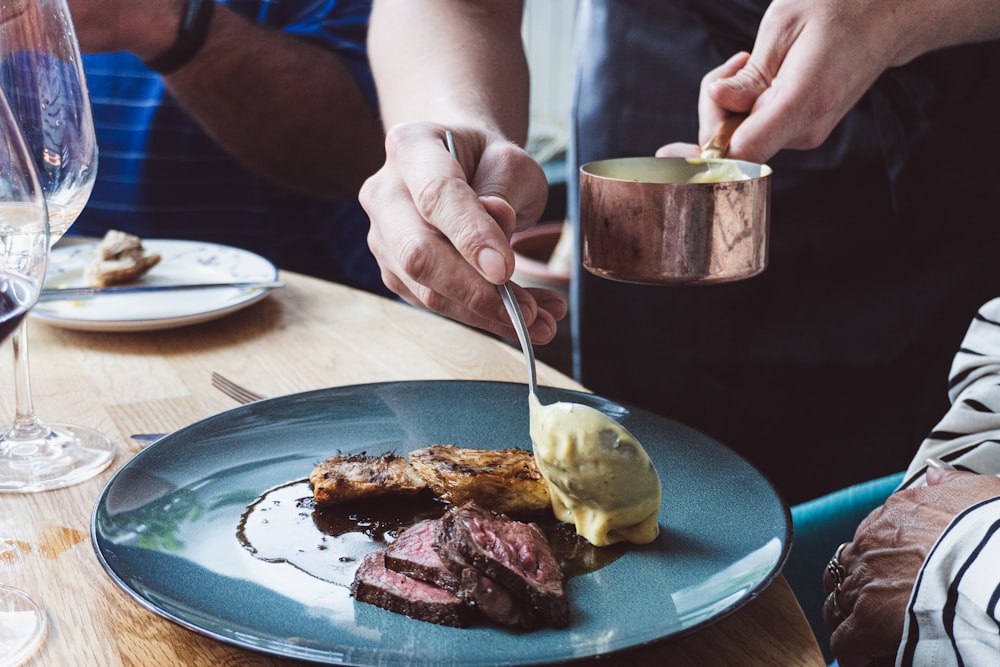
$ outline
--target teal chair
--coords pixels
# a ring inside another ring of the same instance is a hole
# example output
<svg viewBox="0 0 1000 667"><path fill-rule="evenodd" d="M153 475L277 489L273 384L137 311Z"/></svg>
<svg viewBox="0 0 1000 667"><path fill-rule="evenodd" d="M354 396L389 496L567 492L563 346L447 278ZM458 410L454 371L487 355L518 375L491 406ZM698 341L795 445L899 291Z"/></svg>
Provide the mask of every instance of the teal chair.
<svg viewBox="0 0 1000 667"><path fill-rule="evenodd" d="M870 512L883 503L902 481L904 473L898 473L852 486L795 506L791 508L794 533L792 547L783 573L801 604L827 660L833 660L829 648L830 634L823 621L821 610L826 596L822 581L823 571L839 545L852 540L857 526Z"/></svg>

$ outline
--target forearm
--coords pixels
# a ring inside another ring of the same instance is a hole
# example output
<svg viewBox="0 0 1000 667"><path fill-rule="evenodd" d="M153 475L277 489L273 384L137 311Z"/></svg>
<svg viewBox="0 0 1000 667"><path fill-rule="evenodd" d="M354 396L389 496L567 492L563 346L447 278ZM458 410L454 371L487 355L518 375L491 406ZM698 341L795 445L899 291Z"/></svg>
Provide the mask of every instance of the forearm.
<svg viewBox="0 0 1000 667"><path fill-rule="evenodd" d="M168 88L205 131L236 158L263 177L290 188L319 196L354 197L365 178L375 171L383 160L383 139L377 116L346 66L341 63L337 55L316 44L252 22L221 5L216 8L207 41L191 62L165 78Z"/></svg>
<svg viewBox="0 0 1000 667"><path fill-rule="evenodd" d="M984 41L1000 38L1000 8L995 0L958 0L947 2L936 0L896 0L888 4L882 0L875 0L876 4L888 11L879 11L885 22L885 28L874 34L895 36L895 56L889 65L901 65L928 52L957 45Z"/></svg>
<svg viewBox="0 0 1000 667"><path fill-rule="evenodd" d="M197 123L237 160L262 177L289 188L319 197L355 197L362 181L382 164L384 142L377 114L339 57L321 45L254 23L223 5L216 5L206 43L191 61L165 78L166 85ZM118 3L90 0L69 0L81 48L86 52L127 51L148 62L170 49L187 6L187 0L127 0Z"/></svg>
<svg viewBox="0 0 1000 667"><path fill-rule="evenodd" d="M982 474L1000 475L1000 393L996 390L1000 375L1000 299L994 299L982 306L971 324L953 363L949 379L950 395L952 406L922 444L907 471L902 488L923 484L927 458L939 458L955 466Z"/></svg>
<svg viewBox="0 0 1000 667"><path fill-rule="evenodd" d="M1000 609L990 597L997 589L998 581L996 564L1000 558L1000 533L990 527L1000 520L1000 498L980 503L958 516L936 543L918 575L908 606L902 640L899 647L897 664L916 665L945 662L966 665L993 664L1000 649L1000 640L995 625L1000 622Z"/></svg>
<svg viewBox="0 0 1000 667"><path fill-rule="evenodd" d="M454 0L376 0L369 31L369 54L378 90L385 128L407 121L428 120L451 125L469 125L485 127L523 145L526 140L528 127L528 69L521 41L522 3L512 0L469 2Z"/></svg>

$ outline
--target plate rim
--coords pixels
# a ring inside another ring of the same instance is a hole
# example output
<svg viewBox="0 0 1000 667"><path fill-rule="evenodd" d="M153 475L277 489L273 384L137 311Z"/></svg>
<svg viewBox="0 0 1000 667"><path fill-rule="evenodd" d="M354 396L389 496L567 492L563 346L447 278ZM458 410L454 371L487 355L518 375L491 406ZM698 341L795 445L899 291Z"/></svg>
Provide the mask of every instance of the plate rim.
<svg viewBox="0 0 1000 667"><path fill-rule="evenodd" d="M65 329L101 332L139 332L184 327L217 319L248 307L268 296L271 290L261 289L241 290L241 295L235 302L207 310L197 310L188 314L149 318L124 318L86 319L59 316L34 307L29 312L29 319ZM191 248L204 247L250 259L268 267L268 274L261 273L261 281L277 280L280 271L270 260L255 252L234 246L214 242L185 239L150 238L142 240L144 246L155 251L157 247L171 246L181 249L186 246ZM77 252L83 249L96 247L101 241L97 240L55 247L50 252L50 257L53 252Z"/></svg>
<svg viewBox="0 0 1000 667"><path fill-rule="evenodd" d="M319 651L287 643L279 650L237 639L201 626L158 606L123 579L108 560L99 543L98 516L107 494L121 474L150 452L169 445L174 436L224 415L245 411L263 403L286 400L332 391L348 391L359 388L371 389L393 385L441 384L494 385L512 386L528 391L525 383L485 380L434 379L428 380L395 380L325 387L266 398L251 404L235 406L185 425L143 448L118 468L103 487L94 503L90 523L91 545L102 568L121 590L148 611L199 635L238 649L277 658L293 659L320 665L341 665L347 667L370 667L372 663L330 658L329 651ZM514 666L544 665L568 665L638 649L660 642L687 636L715 624L738 611L754 600L780 576L790 554L793 536L793 527L790 507L768 478L755 466L729 447L693 428L671 419L623 401L615 401L590 392L543 385L542 390L558 392L570 397L602 401L667 422L677 424L710 440L757 473L763 485L770 488L781 507L785 528L781 537L781 551L770 571L742 596L722 610L689 626L664 635L632 643L604 652L552 660L520 660L503 664Z"/></svg>

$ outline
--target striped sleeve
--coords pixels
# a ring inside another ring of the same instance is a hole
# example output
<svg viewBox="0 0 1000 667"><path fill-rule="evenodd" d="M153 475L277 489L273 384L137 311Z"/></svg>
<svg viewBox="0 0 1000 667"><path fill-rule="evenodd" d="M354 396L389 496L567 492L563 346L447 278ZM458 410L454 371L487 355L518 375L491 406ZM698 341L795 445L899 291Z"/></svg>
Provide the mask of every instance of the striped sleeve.
<svg viewBox="0 0 1000 667"><path fill-rule="evenodd" d="M952 365L948 386L951 408L924 441L909 466L900 489L923 485L927 459L932 457L940 459L958 468L984 474L1000 475L1000 297L982 306L970 326Z"/></svg>
<svg viewBox="0 0 1000 667"><path fill-rule="evenodd" d="M921 568L911 594L901 642L896 657L896 666L953 664L970 666L1000 665L1000 497L972 506L956 517L935 544ZM970 326L953 362L948 387L951 408L922 444L907 471L900 489L926 485L926 459L936 457L960 469L988 475L1000 475L1000 298L983 304Z"/></svg>
<svg viewBox="0 0 1000 667"><path fill-rule="evenodd" d="M994 498L968 508L952 522L936 543L918 574L907 610L902 639L896 658L897 667L936 665L995 666L1000 663L1000 554L1000 498Z"/></svg>

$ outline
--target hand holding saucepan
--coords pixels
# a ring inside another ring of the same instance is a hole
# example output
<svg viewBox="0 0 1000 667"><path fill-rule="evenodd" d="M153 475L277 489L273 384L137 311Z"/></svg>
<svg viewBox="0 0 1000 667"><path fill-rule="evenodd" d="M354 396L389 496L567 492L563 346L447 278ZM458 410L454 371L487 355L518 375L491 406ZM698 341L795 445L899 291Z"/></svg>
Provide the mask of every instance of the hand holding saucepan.
<svg viewBox="0 0 1000 667"><path fill-rule="evenodd" d="M928 486L904 490L894 494L859 525L852 542L842 545L823 574L823 583L828 596L823 608L824 621L832 631L831 648L842 667L856 667L880 664L895 655L902 635L906 609L918 571L941 533L960 512L977 502L1000 495L1000 478L955 470L949 466L931 465L927 475Z"/></svg>
<svg viewBox="0 0 1000 667"><path fill-rule="evenodd" d="M972 16L963 17L958 9L942 14L939 3L911 0L902 11L896 3L874 3L855 0L774 0L761 20L752 53L740 52L703 77L699 98L700 143L704 143L724 118L734 113L749 113L749 117L733 135L729 157L764 164L782 149L808 149L817 147L887 68L905 63L922 53L954 43L976 40L988 27L977 28ZM656 153L662 157L687 157L697 154L693 144L675 143L664 146ZM949 22L949 30L930 30L939 19ZM921 20L932 12L934 20Z"/></svg>

